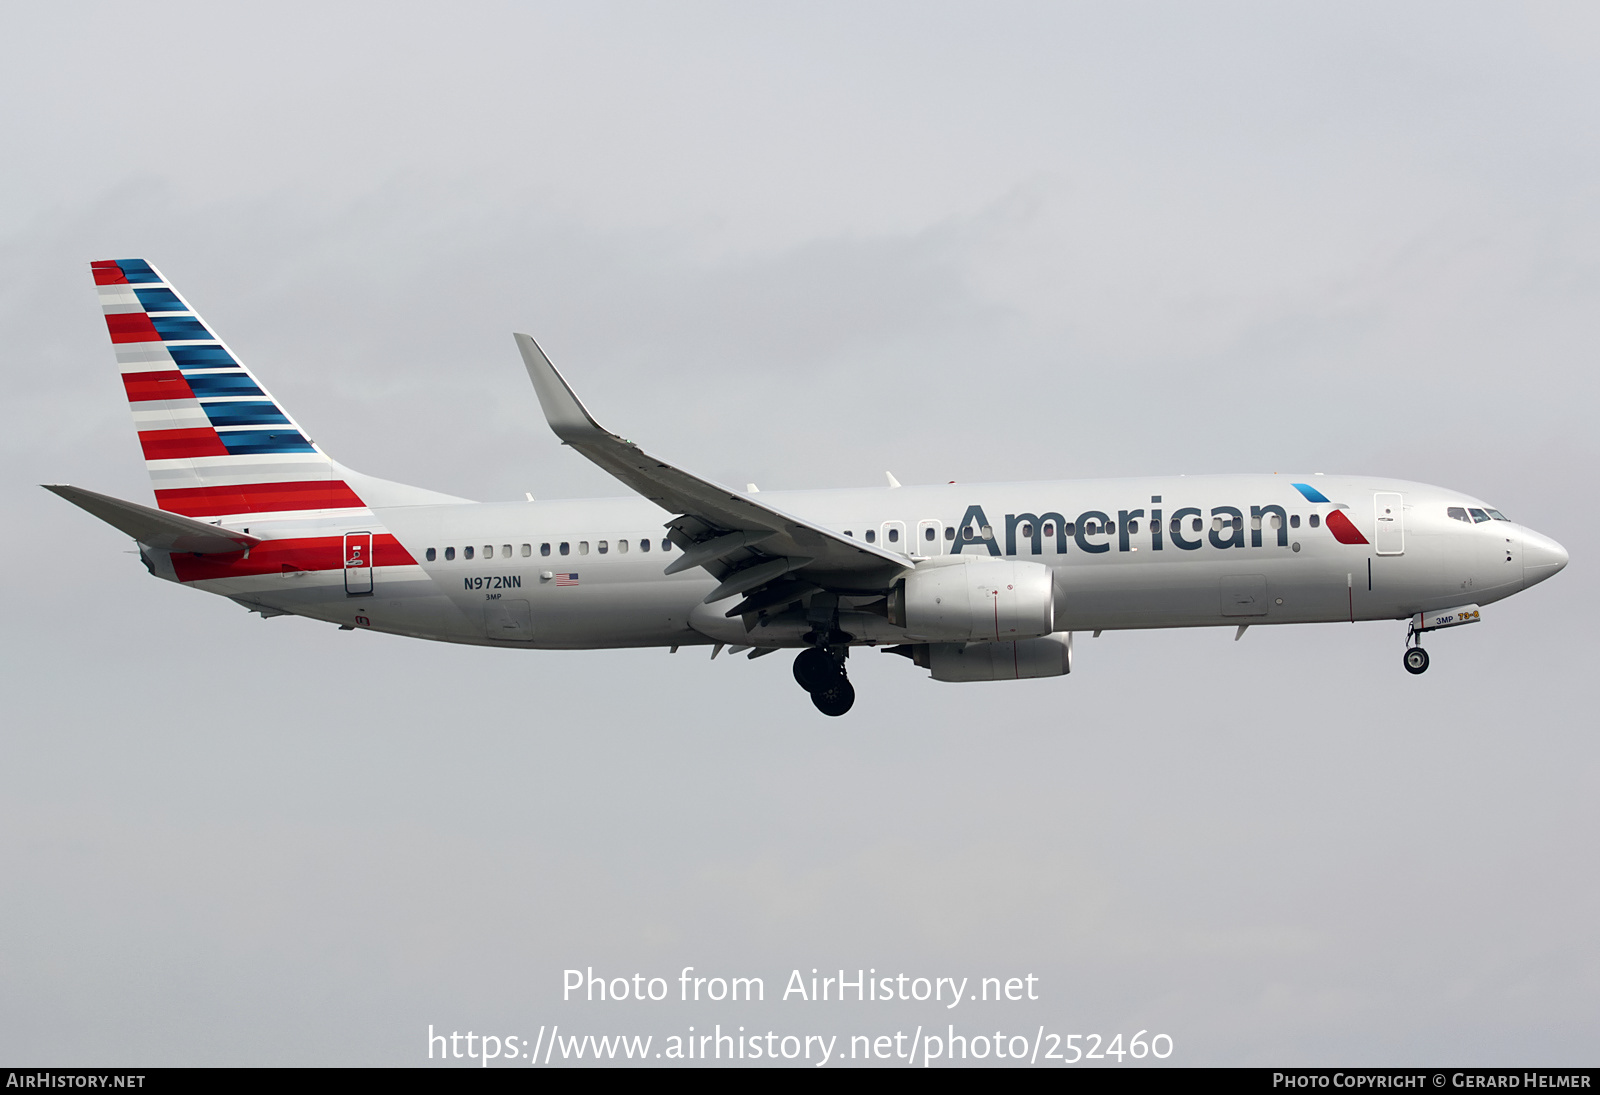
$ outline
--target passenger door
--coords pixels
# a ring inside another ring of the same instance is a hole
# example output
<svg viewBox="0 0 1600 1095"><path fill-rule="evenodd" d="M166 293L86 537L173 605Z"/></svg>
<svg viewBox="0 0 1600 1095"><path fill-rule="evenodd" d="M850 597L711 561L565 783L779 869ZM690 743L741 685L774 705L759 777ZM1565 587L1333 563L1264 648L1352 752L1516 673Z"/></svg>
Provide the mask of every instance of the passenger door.
<svg viewBox="0 0 1600 1095"><path fill-rule="evenodd" d="M345 534L343 542L343 558L344 584L347 595L363 595L373 593L372 532L354 532Z"/></svg>
<svg viewBox="0 0 1600 1095"><path fill-rule="evenodd" d="M1374 492L1375 523L1374 548L1377 555L1399 555L1404 553L1404 538L1403 497L1400 493L1384 492Z"/></svg>

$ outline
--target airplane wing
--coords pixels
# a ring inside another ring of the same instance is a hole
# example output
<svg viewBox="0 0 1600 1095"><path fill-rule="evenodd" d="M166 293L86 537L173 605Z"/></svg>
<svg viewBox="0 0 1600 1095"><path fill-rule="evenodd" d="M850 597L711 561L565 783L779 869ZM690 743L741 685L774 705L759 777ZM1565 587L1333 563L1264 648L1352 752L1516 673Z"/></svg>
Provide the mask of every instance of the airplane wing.
<svg viewBox="0 0 1600 1095"><path fill-rule="evenodd" d="M261 538L72 486L44 484L44 488L71 502L140 542L162 550L203 554L226 554L244 551L262 542Z"/></svg>
<svg viewBox="0 0 1600 1095"><path fill-rule="evenodd" d="M667 574L702 565L722 582L706 599L707 604L741 592L747 599L728 613L729 617L783 602L815 589L862 594L883 592L897 577L913 568L908 558L859 542L725 486L689 473L649 454L634 443L604 430L592 417L531 336L514 335L547 420L558 437L633 490L676 515L673 539L686 551L668 567Z"/></svg>

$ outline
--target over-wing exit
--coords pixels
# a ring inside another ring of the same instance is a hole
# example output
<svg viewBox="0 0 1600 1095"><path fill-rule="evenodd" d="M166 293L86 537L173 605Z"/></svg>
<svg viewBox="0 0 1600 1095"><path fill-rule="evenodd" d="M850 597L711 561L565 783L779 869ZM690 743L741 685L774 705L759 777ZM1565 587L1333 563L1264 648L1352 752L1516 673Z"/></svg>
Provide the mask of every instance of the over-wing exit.
<svg viewBox="0 0 1600 1095"><path fill-rule="evenodd" d="M151 575L225 596L264 617L291 615L437 641L541 649L708 646L754 657L795 650L794 677L822 713L842 716L855 702L846 659L864 646L902 655L940 682L1000 681L1068 674L1074 632L1148 628L1268 625L1389 619L1406 621L1404 667L1416 675L1429 667L1423 634L1481 621L1481 608L1555 575L1569 559L1562 546L1458 490L1368 476L1229 475L916 486L777 492L731 489L674 466L600 427L531 337L514 336L547 422L561 440L621 481L633 497L483 504L360 474L333 461L154 267L141 259L93 262L92 270L154 492L154 508L63 484L48 488L132 537Z"/></svg>

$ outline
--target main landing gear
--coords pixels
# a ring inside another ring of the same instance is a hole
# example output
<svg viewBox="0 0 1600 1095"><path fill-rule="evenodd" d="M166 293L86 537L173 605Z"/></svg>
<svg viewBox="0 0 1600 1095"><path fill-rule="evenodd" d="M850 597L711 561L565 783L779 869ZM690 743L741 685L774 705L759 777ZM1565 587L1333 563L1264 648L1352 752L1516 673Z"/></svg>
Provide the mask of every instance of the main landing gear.
<svg viewBox="0 0 1600 1095"><path fill-rule="evenodd" d="M793 670L796 682L811 695L812 701L819 711L831 717L841 716L850 710L855 700L855 692L846 675L844 657L824 647L811 647L801 652L795 659Z"/></svg>

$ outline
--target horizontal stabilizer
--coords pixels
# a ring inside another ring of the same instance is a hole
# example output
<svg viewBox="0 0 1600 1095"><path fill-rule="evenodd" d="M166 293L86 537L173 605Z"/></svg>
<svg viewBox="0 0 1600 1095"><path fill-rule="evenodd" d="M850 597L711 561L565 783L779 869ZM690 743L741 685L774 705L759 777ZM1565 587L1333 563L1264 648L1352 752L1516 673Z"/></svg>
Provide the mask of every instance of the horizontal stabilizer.
<svg viewBox="0 0 1600 1095"><path fill-rule="evenodd" d="M43 484L44 488L69 501L142 543L161 550L202 554L226 554L242 551L262 542L260 538L69 485Z"/></svg>

